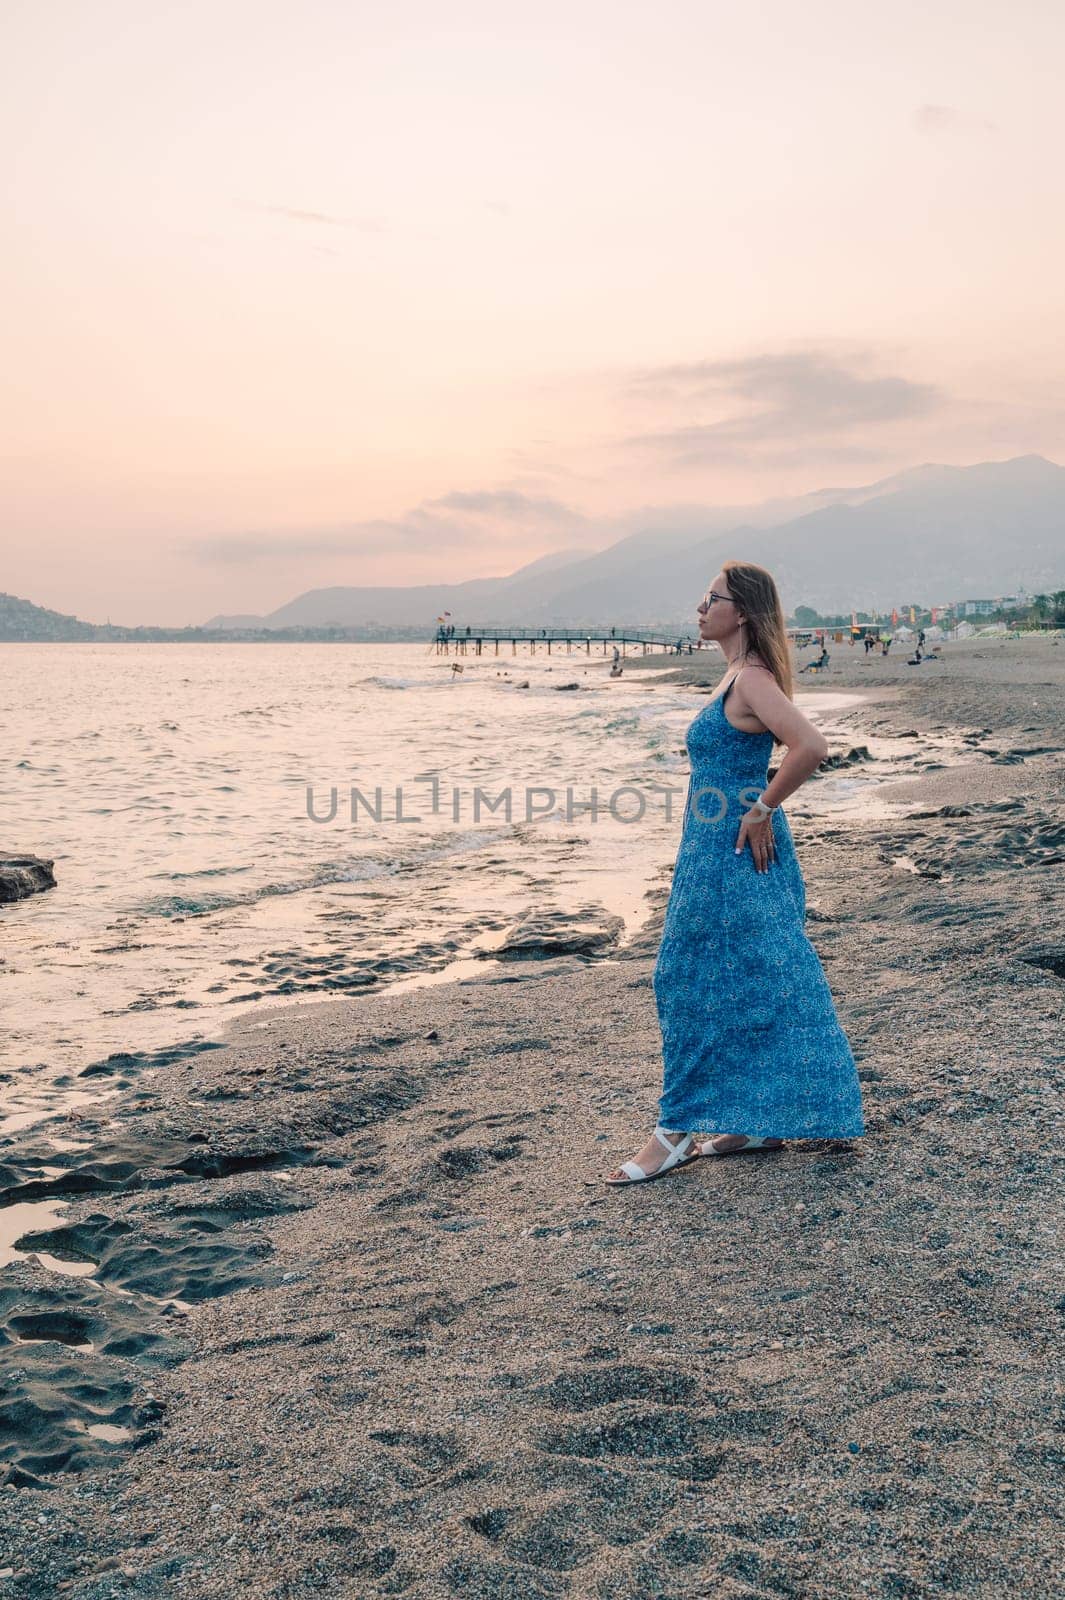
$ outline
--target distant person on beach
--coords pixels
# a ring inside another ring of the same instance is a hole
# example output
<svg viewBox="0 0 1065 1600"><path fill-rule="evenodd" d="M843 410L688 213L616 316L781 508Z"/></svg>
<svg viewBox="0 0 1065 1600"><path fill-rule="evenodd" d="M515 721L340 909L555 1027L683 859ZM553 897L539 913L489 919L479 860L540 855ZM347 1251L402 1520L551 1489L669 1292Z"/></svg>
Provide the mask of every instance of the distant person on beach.
<svg viewBox="0 0 1065 1600"><path fill-rule="evenodd" d="M887 657L889 649L893 639L889 636L882 641L882 656Z"/></svg>
<svg viewBox="0 0 1065 1600"><path fill-rule="evenodd" d="M759 565L728 560L697 608L701 640L717 642L727 661L723 684L688 726L686 740L691 773L665 923L652 978L665 1063L657 1124L646 1144L605 1179L612 1186L649 1181L701 1158L780 1148L786 1139L849 1139L865 1132L856 1066L817 953L805 932L805 886L782 802L816 771L829 752L825 738L795 705L784 610L773 577ZM776 742L787 750L770 782L767 769ZM697 1130L712 1136L697 1143Z"/></svg>
<svg viewBox="0 0 1065 1600"><path fill-rule="evenodd" d="M800 669L800 672L821 671L827 668L830 658L829 653L822 643L821 653L817 661L808 663Z"/></svg>

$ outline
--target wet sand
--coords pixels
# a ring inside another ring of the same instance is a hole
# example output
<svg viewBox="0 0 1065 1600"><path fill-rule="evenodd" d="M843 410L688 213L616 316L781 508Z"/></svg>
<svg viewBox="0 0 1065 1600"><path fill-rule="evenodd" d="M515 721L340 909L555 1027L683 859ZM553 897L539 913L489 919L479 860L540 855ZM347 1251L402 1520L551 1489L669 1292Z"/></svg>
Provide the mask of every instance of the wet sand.
<svg viewBox="0 0 1065 1600"><path fill-rule="evenodd" d="M808 889L808 923L860 1067L869 1129L864 1139L698 1163L660 1183L615 1192L600 1182L649 1132L660 1085L661 1049L650 979L670 873L652 890L644 935L614 956L515 960L462 982L273 1011L201 1053L111 1058L93 1076L115 1095L63 1122L16 1131L0 1149L2 1203L52 1208L0 1276L0 1456L8 1471L0 1521L0 1597L69 1595L534 1597L1047 1596L1057 1588L1061 1438L1054 1432L1061 1325L1059 1156L1065 947L1065 646L1049 640L974 641L919 669L835 646L828 674L799 678L802 689L870 692L832 717L850 737L926 741L928 766L879 792L898 802L889 817L806 816L793 827ZM682 659L694 700L721 676L721 661ZM948 743L965 765L941 764Z"/></svg>

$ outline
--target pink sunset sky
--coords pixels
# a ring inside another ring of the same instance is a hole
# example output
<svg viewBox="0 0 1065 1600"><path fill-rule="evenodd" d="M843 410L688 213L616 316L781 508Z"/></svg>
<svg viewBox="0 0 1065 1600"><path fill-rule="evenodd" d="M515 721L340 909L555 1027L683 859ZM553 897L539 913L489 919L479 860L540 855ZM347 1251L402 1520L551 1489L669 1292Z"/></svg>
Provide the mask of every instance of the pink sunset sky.
<svg viewBox="0 0 1065 1600"><path fill-rule="evenodd" d="M1032 452L1065 461L1063 197L1065 10L1056 0L816 0L493 3L325 0L7 0L0 23L5 170L0 269L6 323L0 461L5 531L0 589L94 621L188 623L222 612L265 612L316 585L410 583L498 575L556 549L600 550L639 526L644 510L749 504L832 485L865 483L927 460L964 464Z"/></svg>

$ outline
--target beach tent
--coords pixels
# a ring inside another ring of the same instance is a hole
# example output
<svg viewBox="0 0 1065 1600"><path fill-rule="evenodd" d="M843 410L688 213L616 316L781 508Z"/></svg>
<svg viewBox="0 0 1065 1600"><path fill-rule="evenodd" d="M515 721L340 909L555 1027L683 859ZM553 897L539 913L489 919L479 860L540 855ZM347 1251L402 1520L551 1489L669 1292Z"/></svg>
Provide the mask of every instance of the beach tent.
<svg viewBox="0 0 1065 1600"><path fill-rule="evenodd" d="M982 627L978 631L978 636L985 637L999 636L1005 634L1008 630L1007 625L1003 622L998 622Z"/></svg>
<svg viewBox="0 0 1065 1600"><path fill-rule="evenodd" d="M893 637L904 640L914 637L914 630L903 623L893 630Z"/></svg>
<svg viewBox="0 0 1065 1600"><path fill-rule="evenodd" d="M937 624L928 627L925 631L927 640L941 640L946 636L943 628Z"/></svg>
<svg viewBox="0 0 1065 1600"><path fill-rule="evenodd" d="M976 631L972 623L964 621L958 623L954 631L954 637L959 638L965 638L973 636Z"/></svg>

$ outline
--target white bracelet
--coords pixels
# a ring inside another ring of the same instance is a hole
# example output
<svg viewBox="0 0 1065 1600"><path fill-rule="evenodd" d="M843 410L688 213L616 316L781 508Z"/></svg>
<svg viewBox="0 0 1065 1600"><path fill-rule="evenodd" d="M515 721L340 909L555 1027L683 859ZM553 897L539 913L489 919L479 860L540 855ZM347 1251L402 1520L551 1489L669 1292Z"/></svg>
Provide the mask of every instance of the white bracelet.
<svg viewBox="0 0 1065 1600"><path fill-rule="evenodd" d="M776 807L766 802L761 795L752 804L751 809L756 811L761 821L772 815Z"/></svg>

